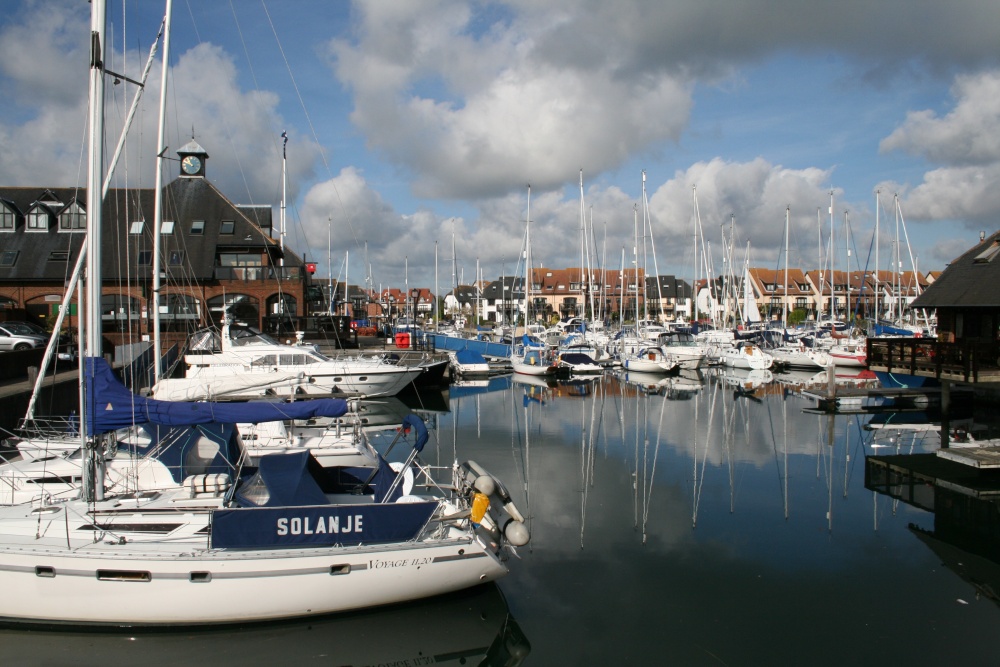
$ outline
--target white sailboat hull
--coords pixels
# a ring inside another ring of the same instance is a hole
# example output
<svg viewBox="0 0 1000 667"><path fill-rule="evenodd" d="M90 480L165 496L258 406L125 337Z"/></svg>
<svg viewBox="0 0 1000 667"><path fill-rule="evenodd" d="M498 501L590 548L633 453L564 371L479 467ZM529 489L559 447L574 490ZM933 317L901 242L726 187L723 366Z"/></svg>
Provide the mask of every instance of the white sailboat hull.
<svg viewBox="0 0 1000 667"><path fill-rule="evenodd" d="M454 538L420 538L404 543L342 547L310 547L245 551L208 548L209 512L180 505L174 513L144 513L127 518L150 532L158 524L182 524L171 533L175 540L131 530L126 526L104 533L89 528L89 517L66 512L82 505L67 503L42 513L28 505L1 508L0 523L6 527L0 537L0 619L50 624L150 625L213 624L300 617L385 605L458 590L503 577L508 571L480 534L475 538L456 530ZM97 508L107 510L124 502L112 500Z"/></svg>
<svg viewBox="0 0 1000 667"><path fill-rule="evenodd" d="M285 553L278 551L252 552L241 556L177 547L163 553L99 544L74 552L53 546L1 545L0 585L4 591L0 604L0 618L25 622L118 625L183 625L230 623L300 617L396 603L466 588L503 577L508 569L477 541L461 541L447 545L398 547L393 549L363 548L318 549L308 556L300 551Z"/></svg>

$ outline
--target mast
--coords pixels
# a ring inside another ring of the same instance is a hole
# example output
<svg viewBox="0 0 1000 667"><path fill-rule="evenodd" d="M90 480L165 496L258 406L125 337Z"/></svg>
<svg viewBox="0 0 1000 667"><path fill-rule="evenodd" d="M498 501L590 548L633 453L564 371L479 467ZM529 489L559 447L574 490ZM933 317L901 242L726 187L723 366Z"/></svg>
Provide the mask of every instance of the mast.
<svg viewBox="0 0 1000 667"><path fill-rule="evenodd" d="M834 191L831 189L829 193L830 197L830 204L829 208L830 224L829 261L830 266L829 270L831 286L831 307L830 311L831 321L831 331L836 328L833 322L836 322L835 308L836 300L835 277L833 260L834 254Z"/></svg>
<svg viewBox="0 0 1000 667"><path fill-rule="evenodd" d="M874 304L873 308L875 325L877 325L879 320L879 292L880 288L879 275L879 231L880 221L879 217L880 197L880 190L876 190L876 210L875 233L875 260L874 283Z"/></svg>
<svg viewBox="0 0 1000 667"><path fill-rule="evenodd" d="M157 155L154 182L154 210L152 264L151 297L150 307L152 316L154 365L154 384L159 382L162 374L161 363L162 346L160 320L161 259L162 251L161 230L163 215L163 192L162 176L164 157L167 148L165 144L165 128L168 82L168 70L170 47L172 0L167 0L164 21L164 41L159 110L157 142ZM92 307L97 308L100 301L90 302Z"/></svg>
<svg viewBox="0 0 1000 667"><path fill-rule="evenodd" d="M89 259L88 264L86 291L87 301L86 315L88 320L85 332L85 360L102 356L101 303L102 286L101 265L102 185L103 175L104 95L105 89L103 60L106 8L104 0L92 0L89 93L90 104L88 149L89 157L87 195L87 233L86 246ZM84 469L83 499L87 501L101 500L103 496L103 481L99 470L97 448L99 444L95 439L86 437L91 419L90 409L97 409L85 401L81 405L81 436L83 440L86 457Z"/></svg>
<svg viewBox="0 0 1000 667"><path fill-rule="evenodd" d="M528 183L527 188L526 230L525 245L525 324L526 333L529 321L530 309L531 300L530 300L532 276L531 258L530 225L530 199L531 187Z"/></svg>
<svg viewBox="0 0 1000 667"><path fill-rule="evenodd" d="M849 333L853 331L854 321L853 314L851 310L850 294L851 292L851 269L850 265L851 255L850 237L849 216L849 211L845 210L844 213L845 239L847 266L846 264L845 305L846 303L845 319L849 319Z"/></svg>
<svg viewBox="0 0 1000 667"><path fill-rule="evenodd" d="M282 166L282 194L280 208L280 227L279 240L281 252L281 256L279 260L279 266L284 267L284 253L286 229L286 202L287 180L287 171L286 167L287 159L287 131L283 131L281 137L283 141Z"/></svg>
<svg viewBox="0 0 1000 667"><path fill-rule="evenodd" d="M334 302L332 267L332 217L328 215L328 315L333 315L333 300Z"/></svg>
<svg viewBox="0 0 1000 667"><path fill-rule="evenodd" d="M694 267L693 280L691 294L693 301L691 310L692 324L697 323L699 317L698 302L698 286L700 264L698 252L698 244L700 215L698 211L698 205L696 189L696 185L692 185L693 208L693 212L695 220L694 229Z"/></svg>
<svg viewBox="0 0 1000 667"><path fill-rule="evenodd" d="M790 206L786 206L785 227L785 246L784 251L785 257L784 280L784 291L783 300L782 319L783 327L787 329L788 325L787 317L788 313L788 285L789 259L788 255L789 237Z"/></svg>
<svg viewBox="0 0 1000 667"><path fill-rule="evenodd" d="M583 171L581 167L579 174L580 202L580 224L581 228L580 251L580 294L581 298L580 313L582 317L586 318L586 299L587 295L586 288L586 281L584 277L585 266L584 262L586 237L586 222L584 196L583 181ZM587 277L589 279L589 271Z"/></svg>
<svg viewBox="0 0 1000 667"><path fill-rule="evenodd" d="M436 334L439 330L439 325L440 313L438 309L438 301L437 301L439 292L438 277L438 242L436 239L435 244L435 248L434 295L433 299L434 303L434 330Z"/></svg>

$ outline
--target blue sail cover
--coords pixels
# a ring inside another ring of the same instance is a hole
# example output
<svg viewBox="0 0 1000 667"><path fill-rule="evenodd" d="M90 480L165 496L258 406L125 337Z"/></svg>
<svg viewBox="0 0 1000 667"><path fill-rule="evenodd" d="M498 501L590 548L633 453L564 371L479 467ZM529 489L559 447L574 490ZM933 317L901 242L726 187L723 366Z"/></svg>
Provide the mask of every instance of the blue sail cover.
<svg viewBox="0 0 1000 667"><path fill-rule="evenodd" d="M347 402L341 399L315 399L290 403L279 403L264 401L252 401L240 403L184 402L163 401L135 395L119 381L106 361L99 357L85 357L86 423L88 436L146 423L175 426L215 423L252 423L321 417L340 417L348 411Z"/></svg>

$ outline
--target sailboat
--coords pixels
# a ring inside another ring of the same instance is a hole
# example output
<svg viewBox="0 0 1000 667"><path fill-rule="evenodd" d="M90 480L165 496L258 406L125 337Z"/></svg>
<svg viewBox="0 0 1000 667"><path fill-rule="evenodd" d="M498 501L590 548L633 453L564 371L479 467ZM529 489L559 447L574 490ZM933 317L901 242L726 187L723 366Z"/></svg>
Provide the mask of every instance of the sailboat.
<svg viewBox="0 0 1000 667"><path fill-rule="evenodd" d="M545 343L535 337L528 334L528 326L532 304L531 293L533 279L533 270L531 260L530 221L530 184L528 190L528 204L526 220L525 242L524 285L525 311L525 332L511 347L510 361L513 371L518 374L537 376L548 376L555 375L559 370L558 364L552 360L551 355Z"/></svg>
<svg viewBox="0 0 1000 667"><path fill-rule="evenodd" d="M830 356L825 352L806 345L803 341L794 342L788 341L783 344L768 351L778 365L788 368L811 370L818 371L824 369L832 363ZM785 225L784 270L784 283L782 307L782 327L787 340L788 320L789 278L789 261L788 252L790 224L790 207L786 207Z"/></svg>
<svg viewBox="0 0 1000 667"><path fill-rule="evenodd" d="M175 427L239 422L246 405L207 403L171 403L134 395L119 382L101 355L100 309L91 306L87 312L82 408L78 427L84 454L83 498L0 507L0 618L30 623L128 626L232 623L308 616L399 602L466 588L505 576L507 552L530 538L523 519L502 483L472 461L449 466L450 480L442 481L418 458L429 437L422 419L408 414L402 425L414 440L405 460L393 466L382 456L373 470L342 466L322 468L308 451L262 456L257 467L247 466L233 428L219 427L219 439L183 449L180 458L188 473L179 489L105 496L101 482L106 434L144 424ZM87 216L88 281L86 303L98 303L102 289L100 270L101 191L104 87L103 51L106 11L104 0L91 0L90 126Z"/></svg>

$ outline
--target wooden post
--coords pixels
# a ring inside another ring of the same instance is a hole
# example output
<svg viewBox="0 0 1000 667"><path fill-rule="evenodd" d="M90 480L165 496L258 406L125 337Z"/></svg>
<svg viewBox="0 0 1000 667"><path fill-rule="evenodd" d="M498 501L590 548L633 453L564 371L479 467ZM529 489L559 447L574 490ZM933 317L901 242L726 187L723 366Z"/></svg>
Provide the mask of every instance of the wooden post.
<svg viewBox="0 0 1000 667"><path fill-rule="evenodd" d="M941 382L941 449L948 449L950 442L950 407L951 403L950 398L950 382L942 379Z"/></svg>

